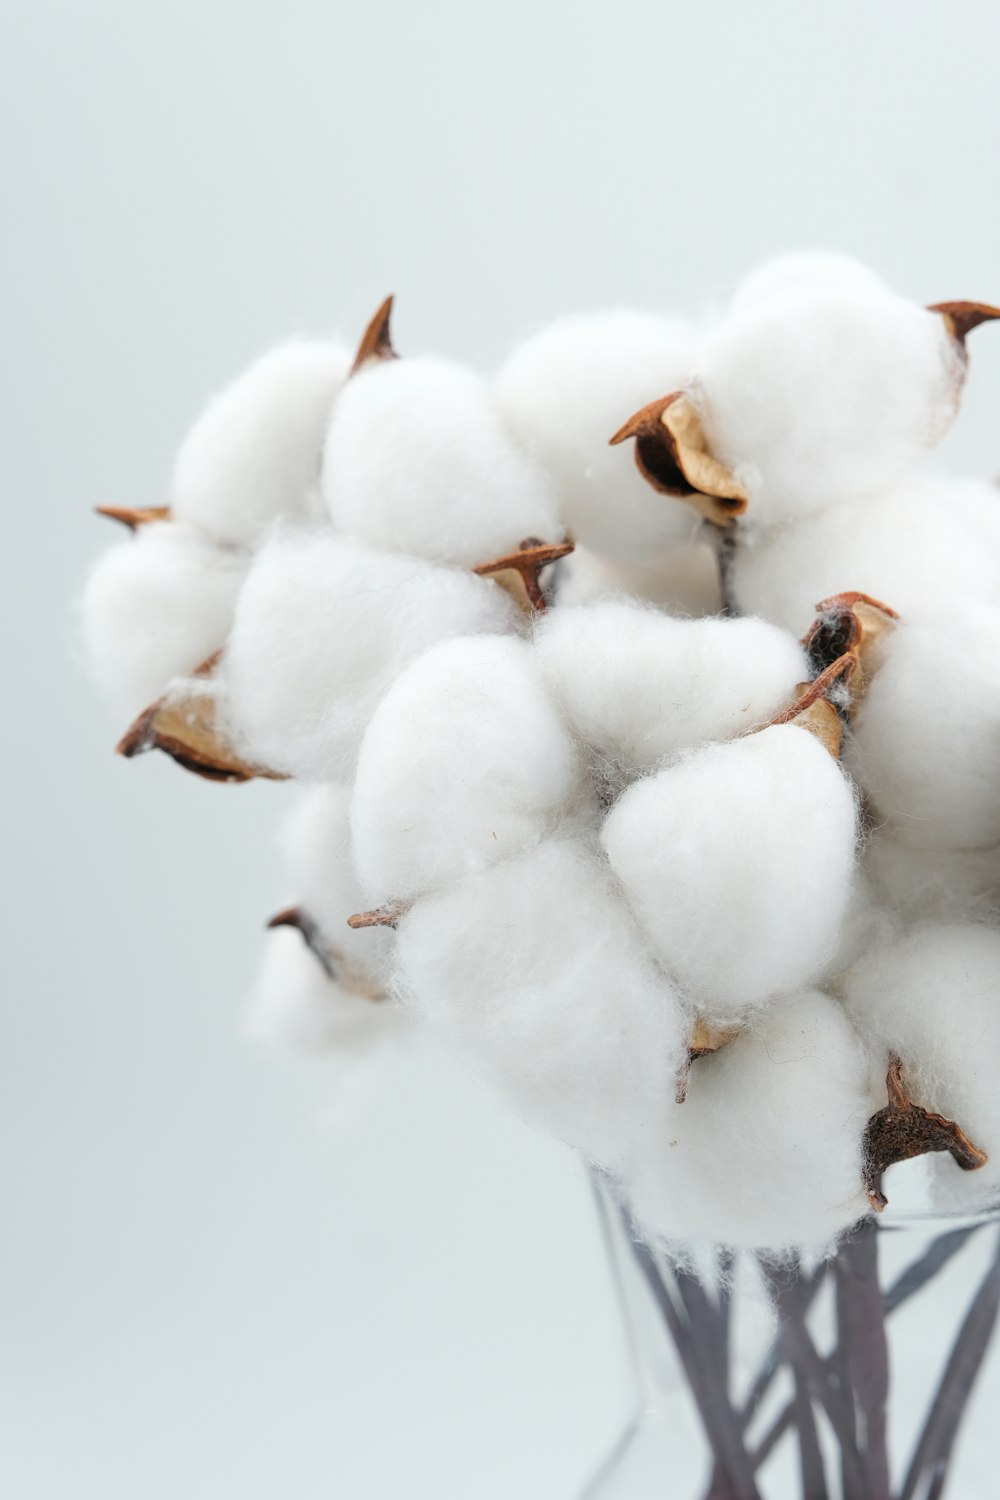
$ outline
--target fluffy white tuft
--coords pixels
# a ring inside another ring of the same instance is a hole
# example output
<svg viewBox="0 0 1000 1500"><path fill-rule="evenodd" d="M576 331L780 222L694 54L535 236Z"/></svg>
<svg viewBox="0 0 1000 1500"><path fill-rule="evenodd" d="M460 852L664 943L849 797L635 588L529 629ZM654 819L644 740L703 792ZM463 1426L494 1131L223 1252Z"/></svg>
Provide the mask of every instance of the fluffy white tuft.
<svg viewBox="0 0 1000 1500"><path fill-rule="evenodd" d="M540 332L514 350L496 378L497 398L512 429L557 485L566 522L576 540L604 557L648 567L651 554L671 545L690 543L698 525L687 508L655 492L635 469L631 442L610 448L609 439L636 410L686 384L691 372L697 336L694 326L684 321L622 310L569 317Z"/></svg>
<svg viewBox="0 0 1000 1500"><path fill-rule="evenodd" d="M886 292L885 284L875 272L858 260L846 254L820 251L807 251L778 256L764 263L743 279L733 297L731 308L734 313L741 313L774 297L781 297L790 292L839 290L843 292L878 295Z"/></svg>
<svg viewBox="0 0 1000 1500"><path fill-rule="evenodd" d="M647 566L634 566L613 562L579 545L560 565L555 586L555 601L561 609L623 594L638 602L655 605L674 615L698 617L717 613L721 606L717 557L714 548L704 543L682 546L659 553Z"/></svg>
<svg viewBox="0 0 1000 1500"><path fill-rule="evenodd" d="M519 450L503 426L488 385L475 373L451 362L429 357L375 363L352 378L337 404L327 436L323 468L323 490L333 523L340 530L378 547L471 567L511 552L530 536L553 543L563 535L557 500L543 474Z"/></svg>
<svg viewBox="0 0 1000 1500"><path fill-rule="evenodd" d="M935 847L990 848L1000 842L1000 609L974 600L953 599L936 609L928 607L884 635L872 683L856 713L848 766L871 799L876 814L904 832L911 843Z"/></svg>
<svg viewBox="0 0 1000 1500"><path fill-rule="evenodd" d="M875 826L865 851L864 862L876 900L906 920L996 918L1000 913L1000 846L974 850L934 847L908 837L906 831L883 825Z"/></svg>
<svg viewBox="0 0 1000 1500"><path fill-rule="evenodd" d="M376 711L362 744L351 816L358 868L372 902L409 898L445 882L482 869L536 844L585 789L583 759L546 693L529 645L517 639L484 636L443 641L415 662L398 678Z"/></svg>
<svg viewBox="0 0 1000 1500"><path fill-rule="evenodd" d="M692 383L712 453L732 470L751 496L745 525L770 524L870 493L897 481L943 436L955 414L965 366L941 316L895 296L828 291L791 291L765 299L727 320L705 338Z"/></svg>
<svg viewBox="0 0 1000 1500"><path fill-rule="evenodd" d="M97 561L89 576L81 607L85 649L94 677L124 716L134 715L160 696L173 678L189 674L224 644L245 570L244 562L230 551L216 547L192 527L179 523L164 522L141 526L133 536L113 546Z"/></svg>
<svg viewBox="0 0 1000 1500"><path fill-rule="evenodd" d="M401 1030L406 1020L389 1001L373 1001L343 987L329 978L298 932L280 927L267 934L264 958L250 1004L247 1026L250 1036L279 1049L302 1054L336 1054L342 1057L360 1056Z"/></svg>
<svg viewBox="0 0 1000 1500"><path fill-rule="evenodd" d="M983 544L961 506L953 505L954 483L914 478L903 485L757 534L750 528L741 534L730 572L731 587L739 612L758 614L800 635L812 621L815 604L833 594L854 589L872 595L905 615L957 595L1000 602L1000 551Z"/></svg>
<svg viewBox="0 0 1000 1500"><path fill-rule="evenodd" d="M809 676L804 653L794 638L762 620L711 618L693 621L675 619L626 600L612 600L574 608L557 608L544 617L536 633L537 654L547 683L577 733L603 757L631 769L650 769L666 756L710 740L727 739L765 724L793 701L796 685Z"/></svg>
<svg viewBox="0 0 1000 1500"><path fill-rule="evenodd" d="M275 535L259 552L237 603L235 622L219 676L229 734L251 762L307 780L345 780L352 775L361 738L375 708L399 672L431 645L451 635L513 630L519 617L515 604L495 583L464 571L440 567L426 561L381 552L332 534L287 533Z"/></svg>
<svg viewBox="0 0 1000 1500"><path fill-rule="evenodd" d="M651 1149L627 1181L630 1196L645 1231L673 1240L717 1242L742 1247L814 1246L820 1249L865 1212L860 1144L866 1121L882 1101L860 1043L838 1003L812 990L763 1015L753 1028L714 1055L700 1059L692 1066L686 1102L666 1107Z"/></svg>
<svg viewBox="0 0 1000 1500"><path fill-rule="evenodd" d="M991 1159L985 1167L965 1174L947 1156L935 1161L934 1174L942 1194L951 1201L976 1199L995 1191L1000 1174L1000 1094L996 1083L1000 1062L1000 931L973 924L929 924L918 927L902 939L872 950L847 977L844 994L850 1016L868 1040L883 1074L891 1052L901 1057L904 1083L917 1105L955 1121Z"/></svg>
<svg viewBox="0 0 1000 1500"><path fill-rule="evenodd" d="M318 485L322 446L331 407L347 376L351 360L347 350L337 344L305 341L283 344L257 359L239 378L212 399L178 451L170 494L175 515L198 524L223 543L254 546L278 516L319 520L323 514Z"/></svg>
<svg viewBox="0 0 1000 1500"><path fill-rule="evenodd" d="M647 1146L660 1127L662 1098L673 1095L677 1071L685 1055L689 1021L672 988L651 962L603 862L583 840L551 842L419 901L398 926L401 995L471 1066L507 1096L524 1117L561 1137L604 1166L615 1166Z"/></svg>
<svg viewBox="0 0 1000 1500"><path fill-rule="evenodd" d="M656 953L703 1014L723 1024L737 1018L747 1009L809 983L832 957L849 898L855 851L856 815L853 794L837 763L814 736L795 725L781 725L728 744L712 745L631 786L611 811L602 830L602 844Z"/></svg>

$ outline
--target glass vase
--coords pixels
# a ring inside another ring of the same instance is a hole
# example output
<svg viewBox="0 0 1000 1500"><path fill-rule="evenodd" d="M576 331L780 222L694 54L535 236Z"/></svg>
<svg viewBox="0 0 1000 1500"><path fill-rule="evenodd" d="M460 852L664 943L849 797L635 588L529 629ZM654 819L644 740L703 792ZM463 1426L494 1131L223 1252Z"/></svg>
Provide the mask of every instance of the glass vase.
<svg viewBox="0 0 1000 1500"><path fill-rule="evenodd" d="M1000 1223L996 1212L948 1218L914 1215L865 1218L826 1260L709 1250L685 1258L644 1244L608 1185L594 1176L595 1195L623 1316L636 1386L634 1416L580 1500L940 1500L987 1500L1000 1493L1000 1344L994 1337L1000 1300Z"/></svg>

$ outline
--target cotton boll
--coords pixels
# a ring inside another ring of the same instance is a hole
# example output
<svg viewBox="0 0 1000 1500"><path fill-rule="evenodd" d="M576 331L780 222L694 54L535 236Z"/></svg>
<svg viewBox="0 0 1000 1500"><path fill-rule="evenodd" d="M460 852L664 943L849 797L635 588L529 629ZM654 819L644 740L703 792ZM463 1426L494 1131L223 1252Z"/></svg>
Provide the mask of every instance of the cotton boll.
<svg viewBox="0 0 1000 1500"><path fill-rule="evenodd" d="M394 933L386 927L353 931L347 924L347 919L368 905L356 872L349 825L350 787L345 785L316 785L301 791L280 829L279 841L294 901L320 929L326 942L346 958L350 966L379 987L387 987L395 942Z"/></svg>
<svg viewBox="0 0 1000 1500"><path fill-rule="evenodd" d="M851 789L825 747L806 730L787 723L730 743L709 746L627 789L610 813L601 832L604 848L657 955L705 1017L726 1025L772 998L794 990L818 976L833 955L849 899L854 860L856 812Z"/></svg>
<svg viewBox="0 0 1000 1500"><path fill-rule="evenodd" d="M731 309L733 313L741 313L772 298L781 297L790 292L836 291L877 295L886 293L885 283L873 270L849 255L819 251L809 251L778 256L762 264L741 282L732 300Z"/></svg>
<svg viewBox="0 0 1000 1500"><path fill-rule="evenodd" d="M864 495L893 484L942 438L955 415L964 369L962 357L941 316L894 296L830 291L791 291L758 301L705 336L692 382L711 453L732 471L751 497L744 525L768 525Z"/></svg>
<svg viewBox="0 0 1000 1500"><path fill-rule="evenodd" d="M231 740L250 762L308 780L346 780L352 776L358 747L373 712L399 671L432 645L452 635L516 629L519 613L512 600L496 584L468 572L439 567L422 560L382 552L331 534L277 534L261 549L238 600L233 630L218 677L222 706Z"/></svg>
<svg viewBox="0 0 1000 1500"><path fill-rule="evenodd" d="M642 567L613 562L579 546L561 564L554 593L559 608L588 603L612 595L624 594L638 601L658 606L671 614L696 617L717 613L721 606L717 557L714 548L704 543L664 550Z"/></svg>
<svg viewBox="0 0 1000 1500"><path fill-rule="evenodd" d="M786 526L741 534L728 576L737 611L758 614L800 635L807 628L818 601L840 592L857 590L882 600L904 615L954 596L1000 601L1000 554L983 545L960 510L948 505L948 490L931 481L915 479L894 489L840 505Z"/></svg>
<svg viewBox="0 0 1000 1500"><path fill-rule="evenodd" d="M1000 1061L1000 931L975 924L925 924L901 939L871 951L848 976L844 993L847 1009L884 1066L890 1051L902 1060L904 1085L916 1104L956 1122L976 1146L989 1153L989 1163L975 1172L962 1172L948 1157L935 1160L934 1175L940 1191L955 1203L995 1194L1000 1176L1000 1091L996 1088Z"/></svg>
<svg viewBox="0 0 1000 1500"><path fill-rule="evenodd" d="M472 371L441 359L417 358L374 363L354 375L336 406L326 439L322 487L334 526L376 547L471 567L511 552L530 536L552 542L563 536L557 501L545 477L519 450L503 426L488 385Z"/></svg>
<svg viewBox="0 0 1000 1500"><path fill-rule="evenodd" d="M176 459L171 494L174 515L197 524L223 543L253 547L271 524L278 516L317 520L323 515L318 486L322 444L332 405L346 378L352 358L340 344L292 341L267 352L210 402L183 443Z"/></svg>
<svg viewBox="0 0 1000 1500"><path fill-rule="evenodd" d="M626 1190L642 1228L651 1235L751 1248L826 1247L836 1234L861 1217L867 1206L862 1186L861 1140L866 1122L883 1101L858 1038L837 1003L819 992L807 991L766 1015L729 1045L693 1064L685 1103L667 1105L660 1128L651 1135L650 1148L626 1180Z"/></svg>
<svg viewBox="0 0 1000 1500"><path fill-rule="evenodd" d="M874 829L865 852L864 862L876 900L908 920L986 919L1000 915L1000 847L970 850L930 846L909 836L906 829L880 825Z"/></svg>
<svg viewBox="0 0 1000 1500"><path fill-rule="evenodd" d="M264 959L251 1002L247 1028L251 1036L275 1048L301 1054L336 1054L342 1057L359 1057L401 1031L406 1021L390 1002L370 1000L344 988L329 978L319 962L302 941L300 934L284 927L268 932Z"/></svg>
<svg viewBox="0 0 1000 1500"><path fill-rule="evenodd" d="M849 753L850 770L870 797L876 814L904 831L911 842L935 847L990 848L1000 840L1000 608L960 597L938 607L928 606L903 619L881 638L873 681L856 712Z"/></svg>
<svg viewBox="0 0 1000 1500"><path fill-rule="evenodd" d="M709 740L728 739L765 724L794 700L796 686L809 676L804 653L794 637L758 619L678 620L620 599L573 608L555 608L544 617L535 635L538 659L550 689L578 735L602 755L629 768L650 769L664 757Z"/></svg>
<svg viewBox="0 0 1000 1500"><path fill-rule="evenodd" d="M164 522L140 527L133 536L114 546L97 561L89 576L82 603L84 645L93 675L124 717L132 717L160 696L174 677L189 674L224 644L245 570L243 561L230 551L216 547L193 528L180 522Z"/></svg>
<svg viewBox="0 0 1000 1500"><path fill-rule="evenodd" d="M371 902L405 899L533 847L585 791L585 769L582 757L547 694L528 644L517 639L484 636L443 641L411 665L396 681L376 711L362 743L351 815L358 869Z"/></svg>
<svg viewBox="0 0 1000 1500"><path fill-rule="evenodd" d="M557 1134L606 1167L625 1161L659 1129L662 1098L673 1096L677 1071L685 1056L689 1022L674 992L652 963L603 863L584 840L549 842L419 901L399 922L398 972L402 997L477 1071L502 1092L527 1120Z"/></svg>
<svg viewBox="0 0 1000 1500"><path fill-rule="evenodd" d="M699 524L688 508L654 491L636 469L629 445L609 446L609 439L636 410L682 386L689 378L696 348L697 330L687 322L623 310L567 317L515 348L495 381L497 398L509 426L558 487L564 519L577 542L612 560L642 567L667 546L692 545Z"/></svg>

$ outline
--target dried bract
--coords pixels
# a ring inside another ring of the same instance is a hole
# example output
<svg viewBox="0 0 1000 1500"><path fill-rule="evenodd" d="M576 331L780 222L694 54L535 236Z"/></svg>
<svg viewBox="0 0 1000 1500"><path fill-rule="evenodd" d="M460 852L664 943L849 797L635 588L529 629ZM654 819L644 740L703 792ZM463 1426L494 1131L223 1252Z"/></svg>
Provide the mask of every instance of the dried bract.
<svg viewBox="0 0 1000 1500"><path fill-rule="evenodd" d="M972 1143L957 1124L914 1103L902 1082L902 1065L899 1057L893 1054L886 1079L888 1104L869 1119L862 1141L864 1184L871 1207L881 1213L888 1201L882 1189L883 1175L890 1165L933 1152L949 1152L961 1170L970 1171L983 1167L988 1159L986 1154Z"/></svg>
<svg viewBox="0 0 1000 1500"><path fill-rule="evenodd" d="M662 493L684 500L708 521L720 528L727 528L747 509L748 495L729 470L711 455L699 414L684 392L675 392L646 406L632 416L609 440L612 446L634 437L636 465L650 484Z"/></svg>
<svg viewBox="0 0 1000 1500"><path fill-rule="evenodd" d="M491 578L512 597L522 610L528 614L544 612L547 607L547 597L540 578L543 570L573 552L575 544L571 541L557 544L548 544L536 538L527 538L520 543L518 551L474 567L473 571L479 576Z"/></svg>

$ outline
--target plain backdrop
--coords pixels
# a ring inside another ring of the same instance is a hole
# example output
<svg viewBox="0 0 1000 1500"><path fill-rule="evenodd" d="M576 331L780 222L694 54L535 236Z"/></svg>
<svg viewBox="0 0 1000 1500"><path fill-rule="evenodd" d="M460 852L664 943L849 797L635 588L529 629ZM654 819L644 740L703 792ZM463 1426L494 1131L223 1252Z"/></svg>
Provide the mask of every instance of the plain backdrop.
<svg viewBox="0 0 1000 1500"><path fill-rule="evenodd" d="M776 249L822 246L856 252L917 299L1000 299L1000 228L996 192L1000 10L993 2L872 0L585 4L284 0L280 3L5 0L0 5L0 370L2 374L4 893L0 1155L0 1494L13 1500L508 1500L571 1500L616 1433L631 1398L617 1319L584 1176L566 1152L525 1129L427 1048L391 1066L362 1098L345 1098L324 1074L258 1054L240 1033L265 917L286 897L270 849L282 789L202 785L156 757L128 765L110 754L118 731L79 666L73 610L88 563L111 538L92 506L159 502L175 445L206 394L270 342L293 332L358 332L381 297L396 292L398 347L442 351L490 369L514 340L558 313L625 302L663 310L723 298L740 272ZM1000 470L1000 334L977 333L966 408L945 456L970 473Z"/></svg>

